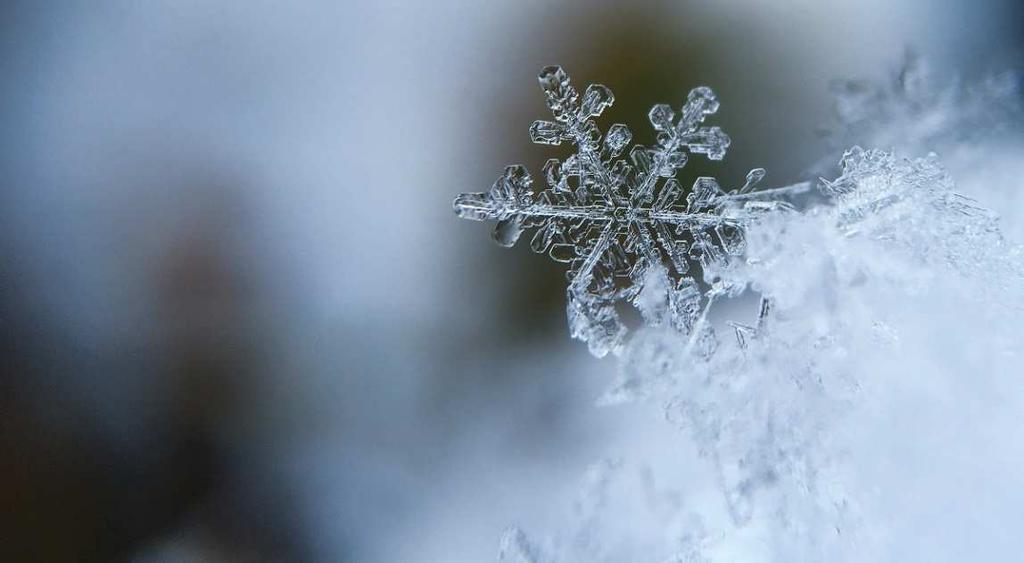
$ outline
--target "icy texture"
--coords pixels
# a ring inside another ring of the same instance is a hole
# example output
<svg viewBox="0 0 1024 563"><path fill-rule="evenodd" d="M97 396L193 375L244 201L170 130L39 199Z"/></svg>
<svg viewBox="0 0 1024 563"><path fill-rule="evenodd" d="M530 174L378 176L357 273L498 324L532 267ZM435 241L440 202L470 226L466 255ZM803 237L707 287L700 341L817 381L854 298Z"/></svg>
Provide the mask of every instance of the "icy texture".
<svg viewBox="0 0 1024 563"><path fill-rule="evenodd" d="M581 96L560 66L544 68L538 79L555 120L537 120L529 129L534 143L556 145L566 142L575 145L576 153L562 161L551 159L543 166L546 186L535 193L530 173L521 165L509 166L488 192L461 194L452 204L458 217L476 220L497 220L493 238L503 246L513 246L525 231L532 230L531 249L568 264L567 313L571 336L587 342L591 352L598 357L621 350L626 330L614 306L620 302L633 302L650 325L668 325L685 334L693 334L693 348L709 353L714 349L714 336L703 320L706 300L694 276L699 270L744 252L744 226L753 215L786 205L770 199L808 188L806 184L764 191L751 191L766 173L763 169L751 170L743 187L725 191L713 177L699 177L687 192L675 177L694 153L716 160L724 158L730 139L719 127L702 125L706 117L716 112L720 103L708 87L693 88L678 114L668 105L655 105L647 116L657 133L656 147L632 146L628 159L622 156L633 138L627 126L615 123L603 136L593 120L615 101L612 92L604 85L590 85ZM718 285L709 292L710 301L729 289ZM658 292L644 291L645 285L657 285Z"/></svg>
<svg viewBox="0 0 1024 563"><path fill-rule="evenodd" d="M826 129L833 150L840 152L851 146L858 145L898 151L908 154L936 151L942 154L992 139L1005 140L1005 133L1018 133L1024 124L1024 105L1021 98L1021 75L1010 71L988 75L977 82L965 82L955 79L944 79L931 70L926 61L909 51L899 69L888 82L878 83L861 80L841 80L831 84L835 100L833 121ZM833 165L835 161L830 158L824 164Z"/></svg>
<svg viewBox="0 0 1024 563"><path fill-rule="evenodd" d="M935 158L905 159L886 152L853 148L842 158L842 174L820 186L829 203L805 213L770 213L747 226L745 259L709 265L709 273L731 287L749 287L762 295L762 308L752 321L734 324L737 340L723 342L711 356L695 353L686 335L654 326L637 331L622 354L622 374L607 401L647 398L664 407L668 420L686 432L707 462L725 510L722 516L711 503L681 503L660 517L665 535L639 544L636 532L623 525L578 523L598 545L551 542L547 552L534 545L537 563L576 561L938 561L995 560L1021 547L1013 535L1002 531L1024 500L1019 464L1024 448L1018 432L1003 433L993 440L990 427L1012 429L1024 401L1019 368L1020 311L1024 305L1024 270L1020 248L1005 241L992 214L955 192L952 180ZM601 510L611 519L622 509L618 504ZM669 523L691 522L680 529Z"/></svg>
<svg viewBox="0 0 1024 563"><path fill-rule="evenodd" d="M851 146L874 147L903 154L924 155L935 151L956 179L959 189L973 197L984 197L989 207L997 209L1003 218L1002 231L1018 240L1024 240L1024 191L1020 187L1024 172L1024 159L1019 158L1024 150L1024 75L1019 71L986 72L971 80L959 79L931 69L925 60L909 52L897 71L887 80L879 82L843 80L832 84L835 101L833 118L826 128L826 153L815 168L816 175L831 174L840 155Z"/></svg>
<svg viewBox="0 0 1024 563"><path fill-rule="evenodd" d="M571 525L551 536L535 543L520 527L509 527L501 539L499 562L504 563L614 563L631 561L661 563L705 563L702 551L717 539L708 534L699 515L685 507L683 491L666 488L657 480L649 467L635 467L621 461L601 460L588 469L573 507ZM630 533L622 534L623 528L630 528Z"/></svg>

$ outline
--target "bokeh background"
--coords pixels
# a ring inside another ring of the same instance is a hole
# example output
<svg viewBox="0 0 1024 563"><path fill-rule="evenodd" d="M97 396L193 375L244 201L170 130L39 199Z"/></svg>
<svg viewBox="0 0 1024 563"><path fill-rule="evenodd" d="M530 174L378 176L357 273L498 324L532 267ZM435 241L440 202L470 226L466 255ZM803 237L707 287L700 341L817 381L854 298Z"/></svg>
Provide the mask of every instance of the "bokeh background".
<svg viewBox="0 0 1024 563"><path fill-rule="evenodd" d="M563 268L519 247L508 252L492 244L487 226L456 220L449 205L455 194L486 189L506 164L521 162L535 169L558 152L529 145L527 126L546 112L534 76L546 64L563 64L579 83L604 82L618 98L601 123L628 122L641 142L651 141L644 115L654 102L680 103L690 87L707 83L719 93L723 108L714 121L734 138L727 161L687 167L736 185L750 167L766 166L770 185L803 180L824 154L818 127L830 118L832 78L889 78L910 46L936 66L969 78L1014 66L1024 52L1024 8L1015 0L718 1L554 2L527 0L404 2L4 2L3 7L0 157L0 345L3 367L0 401L0 501L6 519L0 553L3 562L494 561L502 528L525 520L539 528L560 518L587 465L600 457L658 448L663 422L631 407L598 408L593 405L616 366L592 358L565 330Z"/></svg>

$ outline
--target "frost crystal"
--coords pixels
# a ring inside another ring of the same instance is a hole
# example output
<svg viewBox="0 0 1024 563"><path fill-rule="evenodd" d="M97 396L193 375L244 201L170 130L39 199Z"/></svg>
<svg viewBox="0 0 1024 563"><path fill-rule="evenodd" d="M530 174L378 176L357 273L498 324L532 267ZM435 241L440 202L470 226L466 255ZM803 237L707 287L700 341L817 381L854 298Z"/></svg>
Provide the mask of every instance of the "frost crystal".
<svg viewBox="0 0 1024 563"><path fill-rule="evenodd" d="M908 155L925 155L933 152L941 155L943 164L957 180L958 189L975 198L983 199L989 207L998 210L1003 220L1001 227L1005 235L1017 240L1024 240L1024 191L1019 189L1020 178L1024 177L1024 163L1020 158L1024 145L1024 75L1019 69L984 74L972 80L963 80L929 68L926 61L910 54L888 80L877 83L866 81L838 81L833 84L834 110L832 118L824 130L827 142L822 157L814 168L817 173L830 175L843 152L852 146L873 147Z"/></svg>
<svg viewBox="0 0 1024 563"><path fill-rule="evenodd" d="M708 301L729 289L720 285L703 295L694 273L744 252L744 226L756 213L785 206L769 198L807 189L807 184L755 192L751 190L765 175L764 169L751 170L743 187L726 192L713 177L699 177L687 195L676 176L692 154L702 154L713 160L722 160L731 140L719 127L702 125L706 117L716 112L720 104L711 89L702 86L691 90L678 115L668 104L655 105L647 115L658 136L655 147L633 146L627 159L621 157L633 138L626 125L615 124L602 136L594 120L615 100L607 86L592 84L580 96L561 67L553 66L544 69L538 78L555 121L537 120L530 127L531 138L537 144L558 145L564 142L574 144L577 152L563 161L549 159L543 169L547 186L535 194L530 173L521 165L509 166L488 192L461 194L452 204L458 217L476 220L498 220L493 237L501 246L513 246L525 230L535 229L530 248L568 265L567 314L572 336L588 343L590 351L597 356L620 351L626 330L614 306L619 302L633 302L649 325L665 324L693 337L693 345L709 353L715 345L709 326L701 322ZM658 291L644 291L644 287L658 286Z"/></svg>

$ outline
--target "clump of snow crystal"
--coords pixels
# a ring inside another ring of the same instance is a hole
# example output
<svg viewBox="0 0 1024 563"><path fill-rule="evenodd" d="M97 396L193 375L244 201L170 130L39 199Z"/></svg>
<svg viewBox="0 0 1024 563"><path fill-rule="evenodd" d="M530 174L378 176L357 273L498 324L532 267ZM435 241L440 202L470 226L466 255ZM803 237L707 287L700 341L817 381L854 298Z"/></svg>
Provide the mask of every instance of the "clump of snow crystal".
<svg viewBox="0 0 1024 563"><path fill-rule="evenodd" d="M982 199L1003 217L1002 229L1015 240L1024 240L1024 159L1019 158L1024 150L1024 74L1017 70L986 72L974 80L966 80L933 70L926 60L909 52L899 69L885 81L841 80L833 83L834 110L831 122L825 127L826 155L816 168L818 172L832 170L840 154L852 146L872 147L910 155L937 154L956 179L960 190L967 195Z"/></svg>

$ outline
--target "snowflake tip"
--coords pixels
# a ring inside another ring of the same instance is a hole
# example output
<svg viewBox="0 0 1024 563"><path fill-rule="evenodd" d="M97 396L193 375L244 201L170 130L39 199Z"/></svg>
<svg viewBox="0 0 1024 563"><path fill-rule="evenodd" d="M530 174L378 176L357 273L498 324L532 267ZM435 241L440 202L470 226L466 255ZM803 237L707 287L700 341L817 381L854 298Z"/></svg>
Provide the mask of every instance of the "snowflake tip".
<svg viewBox="0 0 1024 563"><path fill-rule="evenodd" d="M535 120L529 130L531 141L537 144L558 145L562 143L563 128L560 124L544 120Z"/></svg>
<svg viewBox="0 0 1024 563"><path fill-rule="evenodd" d="M719 108L719 102L716 95L710 87L705 86L701 86L691 90L688 95L686 103L684 104L683 111L684 118L681 124L689 128L695 127L707 116L715 113Z"/></svg>
<svg viewBox="0 0 1024 563"><path fill-rule="evenodd" d="M652 107L648 115L650 121L653 127L658 131L666 131L672 128L675 117L675 113L668 104L658 104Z"/></svg>
<svg viewBox="0 0 1024 563"><path fill-rule="evenodd" d="M618 156L622 151L632 140L632 134L627 125L621 124L614 124L609 129L605 136L605 148L608 153L608 156L613 157Z"/></svg>
<svg viewBox="0 0 1024 563"><path fill-rule="evenodd" d="M453 209L456 215L461 218L479 221L487 220L494 217L493 208L487 195L482 193L465 193L458 196L453 203Z"/></svg>
<svg viewBox="0 0 1024 563"><path fill-rule="evenodd" d="M614 95L608 87L600 84L591 84L585 91L581 105L582 114L586 117L597 117L608 107L614 103Z"/></svg>
<svg viewBox="0 0 1024 563"><path fill-rule="evenodd" d="M555 113L556 117L563 117L563 113L576 103L578 94L571 85L569 75L559 66L548 66L543 69L538 78L540 84L546 95L549 108Z"/></svg>
<svg viewBox="0 0 1024 563"><path fill-rule="evenodd" d="M741 193L747 193L754 188L757 184L761 182L766 175L766 170L763 168L756 168L747 173L745 185L738 191Z"/></svg>

